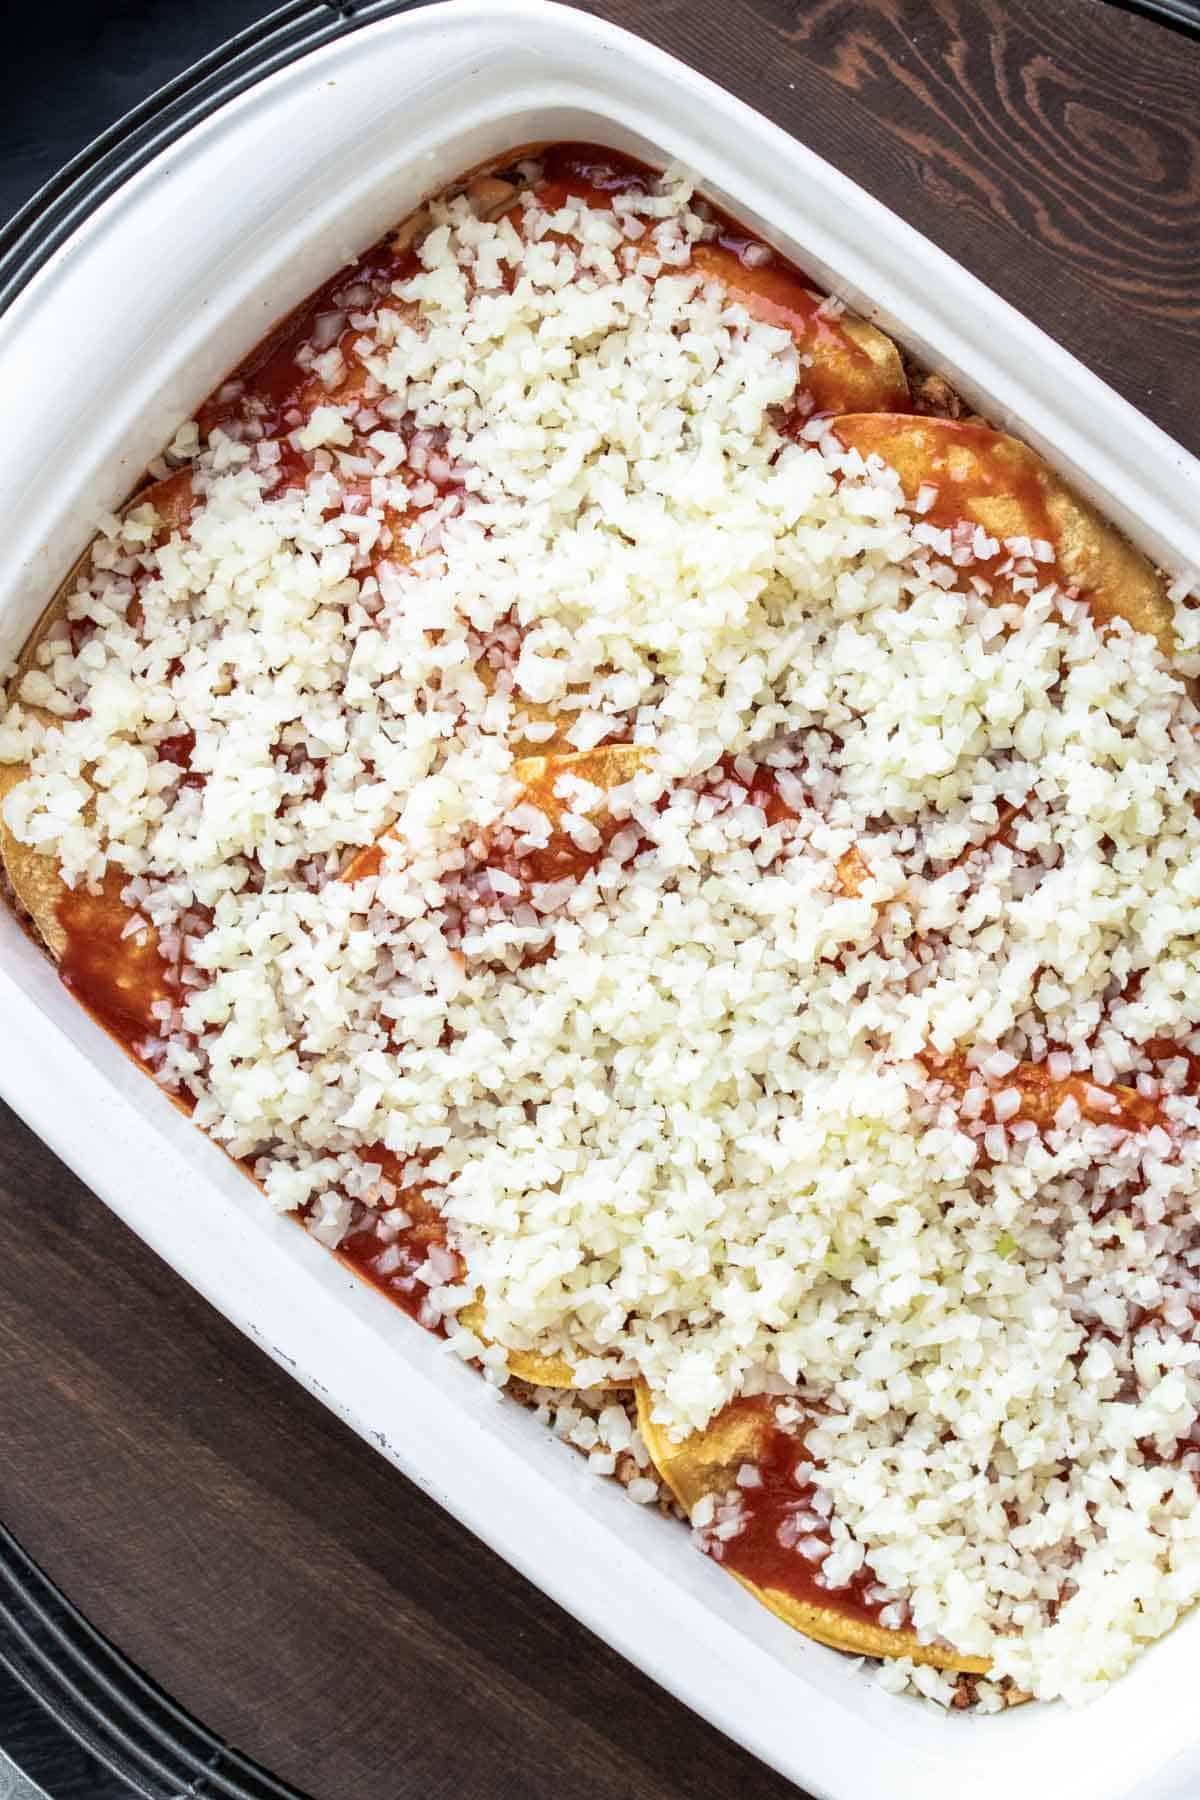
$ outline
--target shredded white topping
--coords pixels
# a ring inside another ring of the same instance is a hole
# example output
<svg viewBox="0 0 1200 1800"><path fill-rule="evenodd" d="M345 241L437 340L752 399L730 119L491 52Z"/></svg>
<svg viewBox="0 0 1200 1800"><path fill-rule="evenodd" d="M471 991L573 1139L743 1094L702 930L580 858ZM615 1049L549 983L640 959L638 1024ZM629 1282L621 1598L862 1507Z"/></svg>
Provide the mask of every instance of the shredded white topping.
<svg viewBox="0 0 1200 1800"><path fill-rule="evenodd" d="M144 1053L163 1081L195 1097L195 1118L332 1245L370 1208L394 1273L406 1201L365 1152L384 1145L447 1221L421 1272L427 1314L502 1383L506 1347L567 1356L584 1382L636 1369L675 1434L704 1426L734 1394L769 1390L821 1406L807 1445L830 1530L814 1536L831 1589L865 1567L911 1622L1039 1694L1086 1698L1200 1595L1196 1200L1200 1117L1183 1052L1200 1049L1200 716L1150 637L1096 623L1045 575L1050 546L1021 539L1018 602L962 577L998 547L922 525L891 470L844 451L819 419L794 443L776 425L805 375L793 343L688 270L690 246L707 228L674 174L648 195L480 221L465 200L434 204L417 275L311 347L323 396L283 444L244 430L175 440L194 471L191 525L166 535L146 506L109 523L68 615L93 631L54 633L0 728L0 758L32 764L6 805L7 824L82 884L119 870L136 932L150 924L184 981ZM513 744L558 736L580 752L612 738L651 752L615 793L567 771L556 825L513 774ZM619 1406L601 1429L560 1400L557 1425L603 1469L646 1457ZM1032 1062L1085 1082L1041 1125L1027 1117L1020 1074ZM519 861L560 833L588 864L583 873L529 879ZM388 832L377 873L339 880L349 855ZM1112 1089L1136 1089L1157 1121L1130 1129ZM303 488L276 481L283 451L306 457ZM454 1321L479 1296L491 1347ZM189 775L158 746L190 734ZM1183 653L1198 639L1181 595Z"/></svg>

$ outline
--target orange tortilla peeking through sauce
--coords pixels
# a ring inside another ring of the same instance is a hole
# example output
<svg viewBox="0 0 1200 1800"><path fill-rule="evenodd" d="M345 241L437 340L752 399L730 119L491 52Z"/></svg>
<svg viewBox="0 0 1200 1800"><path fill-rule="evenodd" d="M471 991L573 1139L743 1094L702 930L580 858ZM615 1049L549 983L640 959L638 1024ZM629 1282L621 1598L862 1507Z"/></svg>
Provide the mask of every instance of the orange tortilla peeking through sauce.
<svg viewBox="0 0 1200 1800"><path fill-rule="evenodd" d="M568 798L557 789L564 776L586 783L607 795L650 766L651 752L642 746L616 743L581 752L545 754L518 759L512 765L512 774L521 791L515 804L530 804L545 816L549 829L546 846L518 854L522 868L532 880L551 882L571 873L582 874L595 858L577 846L562 826L563 815L571 809ZM382 842L398 840L394 828L353 855L339 878L350 883L378 874L382 865ZM603 840L615 832L619 822L599 808L594 819Z"/></svg>
<svg viewBox="0 0 1200 1800"><path fill-rule="evenodd" d="M1136 630L1153 636L1168 659L1173 651L1172 610L1164 582L1144 556L1077 494L1026 444L982 424L884 413L857 413L832 420L833 433L842 444L866 457L877 455L897 472L909 503L932 491L932 499L920 516L923 521L947 530L966 519L1002 545L1010 538L1042 540L1050 545L1054 562L1038 564L1038 585L1052 578L1079 595L1101 623L1123 618ZM986 562L966 571L988 575ZM1011 598L1000 578L1001 598Z"/></svg>
<svg viewBox="0 0 1200 1800"><path fill-rule="evenodd" d="M741 305L753 320L788 331L805 361L798 385L811 399L813 412L898 411L909 404L909 387L896 343L871 324L808 287L798 272L773 261L749 266L727 243L705 243L693 246L690 266L723 289L730 301Z"/></svg>
<svg viewBox="0 0 1200 1800"><path fill-rule="evenodd" d="M743 1516L742 1530L720 1545L720 1564L765 1607L798 1632L829 1647L858 1656L901 1658L947 1670L986 1675L990 1665L987 1659L962 1655L943 1646L923 1642L913 1630L879 1624L880 1607L869 1598L872 1580L858 1576L842 1590L825 1589L816 1582L816 1566L780 1538L814 1491L796 1481L793 1469L806 1456L803 1437L784 1432L774 1420L774 1401L764 1396L733 1400L702 1430L674 1442L654 1419L651 1390L640 1379L636 1385L638 1426L654 1466L690 1518L703 1500L737 1494ZM739 1485L739 1473L753 1469L757 1481Z"/></svg>

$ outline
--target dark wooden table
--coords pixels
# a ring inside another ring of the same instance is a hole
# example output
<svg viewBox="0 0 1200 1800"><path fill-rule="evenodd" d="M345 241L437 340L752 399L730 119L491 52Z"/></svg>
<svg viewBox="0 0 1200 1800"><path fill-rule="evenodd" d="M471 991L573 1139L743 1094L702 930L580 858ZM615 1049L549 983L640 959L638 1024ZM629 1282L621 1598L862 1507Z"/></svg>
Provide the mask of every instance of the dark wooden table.
<svg viewBox="0 0 1200 1800"><path fill-rule="evenodd" d="M9 1113L0 1113L0 1516L97 1625L215 1730L321 1800L502 1800L718 1800L780 1800L790 1789L652 1686L472 1540L265 1359L147 1251ZM1200 43L1093 0L602 0L592 10L645 34L769 113L964 261L1192 449L1200 450Z"/></svg>

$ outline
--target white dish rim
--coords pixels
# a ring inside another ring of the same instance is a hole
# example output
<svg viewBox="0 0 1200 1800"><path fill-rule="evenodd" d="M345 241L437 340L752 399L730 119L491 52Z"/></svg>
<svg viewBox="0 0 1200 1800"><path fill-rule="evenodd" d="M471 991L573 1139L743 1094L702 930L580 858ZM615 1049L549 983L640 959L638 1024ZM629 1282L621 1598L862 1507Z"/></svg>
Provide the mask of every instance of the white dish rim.
<svg viewBox="0 0 1200 1800"><path fill-rule="evenodd" d="M793 1637L641 1514L563 1455L404 1322L405 1342L395 1342L396 1313L290 1225L266 1213L246 1183L90 1025L7 914L0 922L0 1006L14 1025L0 1043L0 1091L123 1219L230 1318L498 1551L669 1689L786 1774L834 1800L884 1792L949 1800L969 1774L977 1800L999 1800L1032 1757L1065 1800L1167 1793L1155 1773L1192 1746L1180 1720L1192 1619L1084 1716L1049 1708L996 1720L942 1720L878 1692L833 1654ZM316 118L311 158L337 133L328 95L340 83L383 106L367 58L382 58L412 106L407 161L393 146L395 208L379 215L372 236L421 192L506 144L571 133L553 122L591 114L611 141L691 162L712 192L890 330L1046 452L1171 571L1200 565L1200 537L1185 504L1200 486L1200 464L1039 331L840 174L750 109L639 39L544 0L447 0L365 26L286 67L193 129L87 220L0 321L0 373L26 453L0 474L0 506L18 523L0 558L0 656L17 645L83 540L96 507L114 503L121 461L134 473L231 362L220 321L185 324L176 295L176 376L166 342L138 368L117 356L137 347L136 318L109 331L109 374L126 377L119 410L100 379L75 452L36 418L38 357L86 292L116 303L119 254L222 171L232 153L304 107ZM225 251L230 268L223 303L229 318L273 299L281 313L358 241L339 251L339 195L327 193L304 231ZM250 210L284 175L261 171L242 199L251 239L262 224ZM379 212L381 170L353 201L362 227ZM487 55L510 83L500 104L479 71ZM485 1509L471 1468L486 1453L491 1505ZM291 187L297 201L322 190L311 170ZM1153 1770L1129 1738L1156 1737ZM87 370L64 357L87 396ZM730 140L719 152L710 141L718 125Z"/></svg>

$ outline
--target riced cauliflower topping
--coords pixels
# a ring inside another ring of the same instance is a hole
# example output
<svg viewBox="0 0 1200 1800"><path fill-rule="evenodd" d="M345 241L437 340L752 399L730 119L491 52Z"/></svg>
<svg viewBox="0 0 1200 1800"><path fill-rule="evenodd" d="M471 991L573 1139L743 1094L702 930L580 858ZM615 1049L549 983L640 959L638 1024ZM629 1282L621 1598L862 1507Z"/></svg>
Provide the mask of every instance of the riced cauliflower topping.
<svg viewBox="0 0 1200 1800"><path fill-rule="evenodd" d="M81 885L118 870L133 918L183 975L143 1053L164 1084L195 1099L195 1119L331 1244L373 1215L404 1229L406 1189L435 1205L446 1232L421 1268L426 1314L502 1382L506 1348L566 1357L583 1384L640 1373L676 1435L703 1427L739 1392L794 1395L817 1412L806 1442L830 1524L822 1576L833 1592L866 1566L914 1625L1040 1695L1085 1698L1200 1596L1200 1240L1195 1223L1200 1122L1189 1052L1200 1053L1200 715L1151 638L1094 621L1019 545L1020 599L968 580L886 467L843 449L824 419L781 433L806 374L789 335L749 317L688 265L708 226L672 174L650 192L481 220L463 198L434 205L416 271L380 302L348 308L352 341L312 353L329 393L287 440L232 428L193 445L191 523L168 533L149 505L108 522L90 571L0 729L0 759L32 765L7 802L7 824ZM614 789L564 771L556 825L513 763L515 743L581 752L617 742L646 750ZM634 1441L621 1409L587 1447L605 1462ZM1030 1106L1030 1065L1058 1084L1048 1118ZM538 861L559 834L578 855L562 877ZM380 842L363 878L343 879L353 853ZM488 1342L457 1319L478 1298Z"/></svg>

